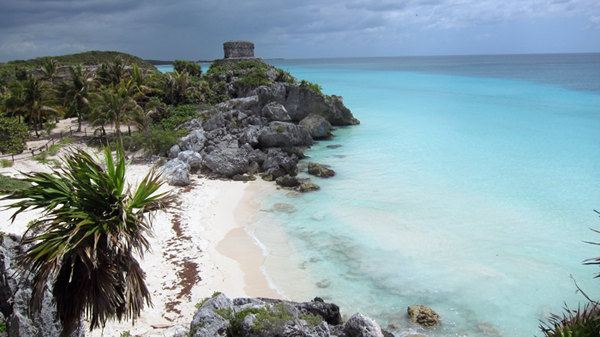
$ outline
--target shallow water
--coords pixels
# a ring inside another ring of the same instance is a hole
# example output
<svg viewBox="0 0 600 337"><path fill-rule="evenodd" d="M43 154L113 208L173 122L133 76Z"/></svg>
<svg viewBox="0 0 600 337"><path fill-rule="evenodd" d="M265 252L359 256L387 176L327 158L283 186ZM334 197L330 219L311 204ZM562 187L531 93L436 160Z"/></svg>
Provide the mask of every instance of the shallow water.
<svg viewBox="0 0 600 337"><path fill-rule="evenodd" d="M591 297L599 298L598 280L591 280L599 268L582 265L582 260L600 255L597 248L581 241L600 241L600 237L588 228L600 228L600 220L592 210L600 207L600 54L578 55L415 58L296 60L270 62L297 77L321 84L327 94L343 95L345 103L362 122L359 126L340 127L331 141L321 141L307 152L313 161L332 166L337 175L329 179L311 178L322 190L298 196L282 190L265 197L250 231L261 243L268 257L263 268L275 287L292 299L306 301L317 295L340 305L346 316L358 311L375 317L383 327L395 322L402 328L392 331L398 335L416 331L429 336L485 335L522 336L538 335L539 320L552 312L559 312L565 302L574 308L581 300L570 274ZM421 330L407 322L406 307L415 304L429 305L441 315L444 324L436 329ZM285 213L273 207L278 202L295 206ZM339 143L340 148L326 148Z"/></svg>

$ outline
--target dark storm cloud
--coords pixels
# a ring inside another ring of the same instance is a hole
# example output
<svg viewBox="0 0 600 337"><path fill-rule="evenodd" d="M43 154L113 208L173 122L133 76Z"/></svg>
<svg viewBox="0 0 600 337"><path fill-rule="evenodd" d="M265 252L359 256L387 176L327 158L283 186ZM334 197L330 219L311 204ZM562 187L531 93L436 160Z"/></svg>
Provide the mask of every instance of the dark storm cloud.
<svg viewBox="0 0 600 337"><path fill-rule="evenodd" d="M411 44L423 40L432 45L451 34L455 38L468 33L473 41L493 40L495 35L477 28L493 25L508 25L505 33L510 34L510 22L530 22L555 18L575 18L594 30L600 25L600 2L589 0L420 0L286 1L260 0L253 1L227 0L127 0L123 1L77 0L38 1L34 0L3 0L0 4L0 61L38 56L63 54L91 50L119 50L147 58L164 59L182 58L189 59L209 59L222 57L222 42L230 40L251 40L255 42L257 54L267 57L295 57L393 54L406 52Z"/></svg>

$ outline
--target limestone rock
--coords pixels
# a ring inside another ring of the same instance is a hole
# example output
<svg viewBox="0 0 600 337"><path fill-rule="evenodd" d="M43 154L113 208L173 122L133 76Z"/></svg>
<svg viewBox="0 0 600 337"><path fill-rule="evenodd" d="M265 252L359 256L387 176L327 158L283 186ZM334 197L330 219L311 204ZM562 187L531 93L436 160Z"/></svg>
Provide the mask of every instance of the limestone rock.
<svg viewBox="0 0 600 337"><path fill-rule="evenodd" d="M309 146L313 145L313 140L309 133L302 127L291 123L281 122L271 122L270 126L264 127L260 130L259 137L259 143L262 148L275 147L284 147L305 146Z"/></svg>
<svg viewBox="0 0 600 337"><path fill-rule="evenodd" d="M286 110L284 106L279 103L275 102L271 102L263 107L262 112L263 117L267 118L271 121L292 121Z"/></svg>
<svg viewBox="0 0 600 337"><path fill-rule="evenodd" d="M179 145L175 144L169 150L168 154L168 158L171 159L177 158L177 154L178 155L180 151L181 153L181 147L180 149Z"/></svg>
<svg viewBox="0 0 600 337"><path fill-rule="evenodd" d="M206 155L204 158L204 165L216 173L228 177L232 177L238 174L243 174L247 172L249 167L248 154L246 150L241 148L236 149L232 148L219 148Z"/></svg>
<svg viewBox="0 0 600 337"><path fill-rule="evenodd" d="M333 170L325 168L323 165L313 162L309 162L308 167L308 173L322 178L328 178L335 175L335 173Z"/></svg>
<svg viewBox="0 0 600 337"><path fill-rule="evenodd" d="M356 313L345 323L344 327L344 331L348 337L382 337L384 336L380 327L374 320L365 315L360 313Z"/></svg>
<svg viewBox="0 0 600 337"><path fill-rule="evenodd" d="M326 119L321 116L317 115L311 113L306 117L300 121L299 125L305 128L314 139L321 139L330 138L331 136L330 129L331 131L331 125Z"/></svg>
<svg viewBox="0 0 600 337"><path fill-rule="evenodd" d="M162 173L164 177L166 177L168 184L174 186L186 186L191 183L189 174L190 166L186 163L176 158L171 160L165 164Z"/></svg>
<svg viewBox="0 0 600 337"><path fill-rule="evenodd" d="M424 305L412 305L414 306L409 306L407 310L411 320L414 323L420 324L420 325L429 327L430 326L434 326L440 323L440 318L438 314L430 308Z"/></svg>
<svg viewBox="0 0 600 337"><path fill-rule="evenodd" d="M320 188L321 187L311 182L306 182L308 183L301 184L299 188L299 191L303 192L307 192L319 190Z"/></svg>
<svg viewBox="0 0 600 337"><path fill-rule="evenodd" d="M181 138L178 145L181 151L189 150L196 152L200 152L204 147L206 139L204 131L200 129L194 130L184 137Z"/></svg>
<svg viewBox="0 0 600 337"><path fill-rule="evenodd" d="M277 186L278 185L286 187L294 187L298 185L299 185L298 179L289 175L290 174L287 174L283 176L276 179Z"/></svg>
<svg viewBox="0 0 600 337"><path fill-rule="evenodd" d="M272 174L276 178L280 177L287 173L292 176L298 175L298 169L297 167L298 159L294 154L290 155L284 152L279 149L274 148L268 150L266 155L266 159L263 161L262 168L267 174Z"/></svg>
<svg viewBox="0 0 600 337"><path fill-rule="evenodd" d="M202 162L202 158L201 155L196 152L190 150L186 150L178 153L177 158L178 159L183 162L188 164L189 165L191 169L197 169L201 166Z"/></svg>
<svg viewBox="0 0 600 337"><path fill-rule="evenodd" d="M190 337L227 337L227 329L231 323L219 315L215 310L229 310L233 311L233 301L223 294L219 294L219 295L208 300L201 306L195 314L192 322L190 325Z"/></svg>

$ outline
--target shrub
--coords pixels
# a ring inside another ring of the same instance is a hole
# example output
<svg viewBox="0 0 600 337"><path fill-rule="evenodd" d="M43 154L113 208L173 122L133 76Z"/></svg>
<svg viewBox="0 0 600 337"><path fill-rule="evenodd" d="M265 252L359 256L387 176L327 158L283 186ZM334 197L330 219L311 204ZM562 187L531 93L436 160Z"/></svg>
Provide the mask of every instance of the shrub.
<svg viewBox="0 0 600 337"><path fill-rule="evenodd" d="M183 137L188 132L185 130L163 130L155 128L149 128L147 130L134 134L132 138L132 145L136 148L145 150L146 154L150 155L152 154L165 155L170 148L178 142L179 138Z"/></svg>
<svg viewBox="0 0 600 337"><path fill-rule="evenodd" d="M44 126L45 130L47 134L50 134L53 129L56 128L56 123L46 123Z"/></svg>
<svg viewBox="0 0 600 337"><path fill-rule="evenodd" d="M285 131L285 127L282 125L280 125L276 127L276 131L281 133Z"/></svg>
<svg viewBox="0 0 600 337"><path fill-rule="evenodd" d="M174 129L179 125L185 122L193 119L199 116L196 112L196 105L180 105L171 111L168 117L160 121L161 126L165 130L170 130Z"/></svg>
<svg viewBox="0 0 600 337"><path fill-rule="evenodd" d="M239 80L237 81L241 86L254 88L263 85L268 85L270 82L267 77L265 68L254 68L243 74Z"/></svg>
<svg viewBox="0 0 600 337"><path fill-rule="evenodd" d="M565 308L565 312L560 316L553 314L550 318L548 323L543 323L539 326L546 337L575 337L600 336L600 303L591 301L582 308L579 307L577 310L572 310Z"/></svg>
<svg viewBox="0 0 600 337"><path fill-rule="evenodd" d="M3 333L7 331L7 323L5 322L0 322L0 333Z"/></svg>
<svg viewBox="0 0 600 337"><path fill-rule="evenodd" d="M300 86L306 87L312 91L316 93L322 94L322 87L318 84L306 81L307 80L302 80L300 84Z"/></svg>
<svg viewBox="0 0 600 337"><path fill-rule="evenodd" d="M26 188L30 186L31 185L21 180L2 175L0 173L0 191L5 192L9 192L21 190Z"/></svg>
<svg viewBox="0 0 600 337"><path fill-rule="evenodd" d="M33 159L39 162L46 162L48 156L48 152L47 151L43 151L45 152L42 152L36 156L33 157Z"/></svg>
<svg viewBox="0 0 600 337"><path fill-rule="evenodd" d="M0 159L0 166L4 167L2 168L12 167L14 163L12 160L4 159Z"/></svg>

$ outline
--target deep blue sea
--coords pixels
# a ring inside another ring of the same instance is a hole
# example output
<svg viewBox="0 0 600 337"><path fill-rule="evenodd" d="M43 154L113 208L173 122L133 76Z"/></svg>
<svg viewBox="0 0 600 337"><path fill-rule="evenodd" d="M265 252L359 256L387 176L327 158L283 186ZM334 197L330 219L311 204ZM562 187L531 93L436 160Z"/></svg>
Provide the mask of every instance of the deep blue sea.
<svg viewBox="0 0 600 337"><path fill-rule="evenodd" d="M600 256L600 248L583 241L600 241L600 236L589 229L600 229L600 219L593 209L600 209L600 54L559 54L555 55L518 55L280 60L267 62L290 72L294 77L321 84L324 93L340 95L362 124L337 129L333 140L320 142L307 152L311 160L328 165L337 173L330 179L311 178L322 190L301 195L282 190L264 197L249 229L268 257L262 269L277 289L293 300L308 301L316 295L339 304L345 316L359 311L375 318L385 328L394 323L389 329L398 336L416 332L429 336L540 336L539 321L552 313L560 313L565 303L573 308L586 299L576 292L574 281L591 297L600 299L600 280L593 278L600 268L581 265L585 259ZM435 329L421 329L409 323L406 313L407 305L426 304L442 315L443 325ZM278 202L295 206L292 212L281 211ZM327 145L342 145L333 150Z"/></svg>

